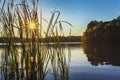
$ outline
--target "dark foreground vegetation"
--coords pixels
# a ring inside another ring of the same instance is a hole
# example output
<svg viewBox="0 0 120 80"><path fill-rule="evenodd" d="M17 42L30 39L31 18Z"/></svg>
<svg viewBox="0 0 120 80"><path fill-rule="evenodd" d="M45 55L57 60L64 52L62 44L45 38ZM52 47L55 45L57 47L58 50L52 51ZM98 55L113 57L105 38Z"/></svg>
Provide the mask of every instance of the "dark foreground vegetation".
<svg viewBox="0 0 120 80"><path fill-rule="evenodd" d="M117 18L112 20L113 21L105 21L107 22L99 21L101 22L95 21L91 21L88 25L86 31L85 31L83 36L82 39L83 42L94 43L99 43L97 42L104 43L120 43L120 16L118 17Z"/></svg>
<svg viewBox="0 0 120 80"><path fill-rule="evenodd" d="M0 0L0 24L2 27L0 34L2 40L0 42L6 42L4 43L8 45L4 47L3 51L0 51L0 80L48 80L47 78L49 73L52 78L52 80L69 80L69 65L71 58L70 54L70 50L68 47L68 55L66 55L64 51L64 47L59 44L59 36L64 35L63 31L64 29L62 25L64 23L72 27L72 26L73 25L68 22L63 20L61 21L59 20L60 12L61 11L52 11L51 16L50 14L50 19L43 19L44 17L42 14L42 10L39 6L39 0ZM52 47L48 45L50 45L50 40L46 43L42 43L39 39L40 39L44 38L43 37L44 34L46 38L47 37L53 36L55 43ZM45 27L41 22L46 21L46 30L43 30L43 27ZM18 42L22 45L20 47L16 47L16 42Z"/></svg>
<svg viewBox="0 0 120 80"><path fill-rule="evenodd" d="M55 37L48 37L39 39L40 42L56 42L58 39L58 41L63 42L81 42L81 36L67 36L69 37L59 36L58 38L58 35L55 39ZM0 37L0 43L2 43L7 42L8 38L2 37ZM12 40L13 41L17 43L20 43L20 38L18 37L13 37ZM25 39L22 41L27 42L27 40L31 42L32 42L32 39L28 38L30 39L23 38ZM57 40L56 39L57 37Z"/></svg>

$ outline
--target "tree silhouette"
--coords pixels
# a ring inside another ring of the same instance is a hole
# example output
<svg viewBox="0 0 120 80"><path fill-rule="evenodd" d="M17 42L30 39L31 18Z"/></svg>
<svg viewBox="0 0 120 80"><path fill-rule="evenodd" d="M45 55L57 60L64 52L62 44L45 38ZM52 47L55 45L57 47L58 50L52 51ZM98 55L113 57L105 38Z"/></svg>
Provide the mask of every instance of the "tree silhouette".
<svg viewBox="0 0 120 80"><path fill-rule="evenodd" d="M117 18L112 20L112 21L105 22L99 21L101 22L95 21L91 21L88 25L86 31L85 31L83 36L82 39L83 42L106 42L104 43L108 42L106 43L113 42L111 43L118 42L119 42L120 38L120 34L119 36L120 32L120 16L118 17Z"/></svg>

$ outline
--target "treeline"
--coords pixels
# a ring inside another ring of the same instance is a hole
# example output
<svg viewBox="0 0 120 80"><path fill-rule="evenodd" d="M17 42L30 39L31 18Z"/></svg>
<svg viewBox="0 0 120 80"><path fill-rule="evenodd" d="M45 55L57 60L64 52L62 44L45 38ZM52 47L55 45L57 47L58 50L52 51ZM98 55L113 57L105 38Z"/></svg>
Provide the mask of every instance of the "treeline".
<svg viewBox="0 0 120 80"><path fill-rule="evenodd" d="M37 40L41 42L56 42L56 40L60 42L81 42L81 36L70 36L66 37L62 36L63 37L59 36L61 37L56 36L58 37L49 37L38 39ZM17 43L19 43L21 41L19 37L13 37L11 40ZM2 37L0 37L0 43L2 43L7 42L8 38ZM24 38L22 41L26 42L29 41L29 42L33 40L32 39L28 39Z"/></svg>
<svg viewBox="0 0 120 80"><path fill-rule="evenodd" d="M42 41L49 42L55 42L57 40L61 42L81 42L81 36L70 36L66 37L62 36L63 37L59 36L61 37L51 37L43 38Z"/></svg>
<svg viewBox="0 0 120 80"><path fill-rule="evenodd" d="M93 43L97 42L98 44L98 42L107 43L115 43L116 41L116 43L120 42L120 16L118 17L117 18L112 20L113 21L105 21L107 22L99 21L101 22L95 21L91 21L87 26L86 32L85 30L83 37L82 38L83 43L84 42Z"/></svg>

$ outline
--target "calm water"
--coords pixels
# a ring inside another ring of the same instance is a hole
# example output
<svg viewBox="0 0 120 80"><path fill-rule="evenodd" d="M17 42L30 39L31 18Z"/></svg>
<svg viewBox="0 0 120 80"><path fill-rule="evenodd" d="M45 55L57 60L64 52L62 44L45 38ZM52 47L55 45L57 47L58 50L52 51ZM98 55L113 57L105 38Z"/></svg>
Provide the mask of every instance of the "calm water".
<svg viewBox="0 0 120 80"><path fill-rule="evenodd" d="M83 49L80 44L79 46L75 46L77 47L71 49L72 58L70 66L70 79L72 80L76 79L77 80L120 80L120 66L119 68L120 62L119 63L120 59L120 47L115 48L117 49L112 49L116 47L115 46L108 48L110 47L106 46L98 48L95 45L94 49L89 46L88 47L82 46L85 48ZM103 64L105 63L109 63L107 65ZM99 46L98 44L97 46ZM113 65L115 66L112 66Z"/></svg>
<svg viewBox="0 0 120 80"><path fill-rule="evenodd" d="M72 80L120 80L120 48L119 46L101 45L83 45L79 44L75 43L77 44L68 44L64 47L64 51L65 55L66 55L70 54L71 58L69 65L69 79ZM46 77L45 79L48 80L53 80L53 75L49 72ZM0 57L1 57L2 51L3 53L4 48L0 48ZM70 53L68 52L69 50L67 49L70 49ZM0 62L1 62L1 58L0 58ZM0 75L1 77L2 75L2 74ZM2 80L2 76L1 79ZM1 63L0 64L1 66Z"/></svg>

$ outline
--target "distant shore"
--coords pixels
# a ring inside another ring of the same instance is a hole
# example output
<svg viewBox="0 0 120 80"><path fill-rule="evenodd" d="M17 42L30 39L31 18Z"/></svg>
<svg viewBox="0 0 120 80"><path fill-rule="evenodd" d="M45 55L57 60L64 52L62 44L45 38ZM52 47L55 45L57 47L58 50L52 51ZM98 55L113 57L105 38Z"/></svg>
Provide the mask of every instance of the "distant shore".
<svg viewBox="0 0 120 80"><path fill-rule="evenodd" d="M60 37L62 36L58 37L56 38L58 39L54 39L57 37L49 37L37 39L38 40L41 42L59 42L57 41L62 42L81 42L81 36L74 36L62 37L64 36ZM0 37L0 43L7 43L9 39L5 37ZM16 43L20 43L21 41L19 37L12 37L12 39L11 40ZM30 39L24 38L23 41L26 42L31 42L33 40L29 38Z"/></svg>

